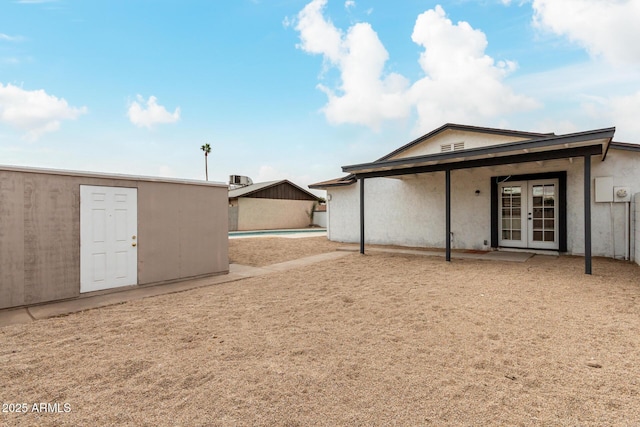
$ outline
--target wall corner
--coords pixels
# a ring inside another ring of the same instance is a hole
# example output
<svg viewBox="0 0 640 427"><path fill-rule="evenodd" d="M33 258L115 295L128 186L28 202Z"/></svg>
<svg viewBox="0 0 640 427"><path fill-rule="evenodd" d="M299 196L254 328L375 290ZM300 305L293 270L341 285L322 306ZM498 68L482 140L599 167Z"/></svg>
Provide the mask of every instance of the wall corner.
<svg viewBox="0 0 640 427"><path fill-rule="evenodd" d="M634 250L632 253L633 258L638 265L640 265L640 193L635 193L633 200L632 207L635 206L635 213L633 216L631 227L631 245Z"/></svg>

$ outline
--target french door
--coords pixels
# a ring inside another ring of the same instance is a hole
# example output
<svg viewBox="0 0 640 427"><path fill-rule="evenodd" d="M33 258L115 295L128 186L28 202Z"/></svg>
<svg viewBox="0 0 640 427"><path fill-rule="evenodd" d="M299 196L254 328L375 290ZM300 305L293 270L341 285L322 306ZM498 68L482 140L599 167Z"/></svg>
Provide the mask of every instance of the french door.
<svg viewBox="0 0 640 427"><path fill-rule="evenodd" d="M499 184L499 246L539 249L559 249L558 218L558 179L547 179L545 180L538 180L506 182Z"/></svg>

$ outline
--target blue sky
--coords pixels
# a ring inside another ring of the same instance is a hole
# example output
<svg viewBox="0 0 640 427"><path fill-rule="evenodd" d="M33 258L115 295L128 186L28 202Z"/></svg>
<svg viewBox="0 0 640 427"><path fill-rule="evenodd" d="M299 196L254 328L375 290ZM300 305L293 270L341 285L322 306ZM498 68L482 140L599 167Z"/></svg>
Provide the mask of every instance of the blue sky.
<svg viewBox="0 0 640 427"><path fill-rule="evenodd" d="M640 2L587 0L478 1L286 0L182 1L174 0L14 0L0 5L0 164L196 179L204 179L204 156L199 146L207 142L213 147L209 160L210 181L226 181L230 174L249 175L255 182L286 178L302 185L341 176L341 165L370 161L447 122L533 131L564 133L616 125L618 141L640 142Z"/></svg>

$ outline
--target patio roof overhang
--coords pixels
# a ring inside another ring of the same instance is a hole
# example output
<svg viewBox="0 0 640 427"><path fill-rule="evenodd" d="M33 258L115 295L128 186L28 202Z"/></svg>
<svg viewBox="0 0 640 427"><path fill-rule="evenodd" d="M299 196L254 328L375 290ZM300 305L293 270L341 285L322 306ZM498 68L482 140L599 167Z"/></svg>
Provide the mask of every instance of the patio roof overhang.
<svg viewBox="0 0 640 427"><path fill-rule="evenodd" d="M558 136L554 136L487 147L475 148L457 151L396 159L375 161L375 162L343 166L342 171L355 175L358 179L364 178L383 177L481 167L578 157L586 155L601 155L604 160L616 128L603 129Z"/></svg>
<svg viewBox="0 0 640 427"><path fill-rule="evenodd" d="M579 157L584 158L584 234L585 256L585 274L592 274L591 247L591 156L599 155L604 160L615 132L615 128L602 129L558 136L552 136L494 146L388 160L383 159L369 163L343 166L343 170L359 181L360 205L360 252L364 255L365 235L364 183L367 178L388 177L445 171L445 203L446 221L445 240L446 260L451 261L451 243L450 239L451 223L451 170L531 162Z"/></svg>

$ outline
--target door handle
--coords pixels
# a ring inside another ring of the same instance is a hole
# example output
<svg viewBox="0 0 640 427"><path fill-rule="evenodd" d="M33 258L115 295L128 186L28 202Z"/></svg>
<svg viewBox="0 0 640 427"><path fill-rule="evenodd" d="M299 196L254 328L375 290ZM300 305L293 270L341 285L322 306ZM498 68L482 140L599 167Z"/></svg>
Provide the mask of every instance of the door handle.
<svg viewBox="0 0 640 427"><path fill-rule="evenodd" d="M132 247L136 247L138 245L135 243L136 242L132 243Z"/></svg>

